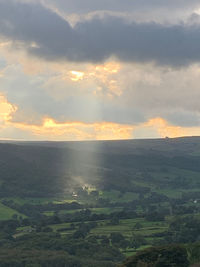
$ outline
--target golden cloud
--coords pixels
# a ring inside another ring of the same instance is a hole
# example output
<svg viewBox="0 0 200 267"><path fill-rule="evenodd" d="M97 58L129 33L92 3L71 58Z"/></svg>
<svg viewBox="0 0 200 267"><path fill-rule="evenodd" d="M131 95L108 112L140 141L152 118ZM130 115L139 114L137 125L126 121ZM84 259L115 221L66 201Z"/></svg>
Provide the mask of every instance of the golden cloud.
<svg viewBox="0 0 200 267"><path fill-rule="evenodd" d="M128 139L132 137L133 127L128 125L122 125L115 123L104 122L94 123L89 124L81 122L73 122L59 123L50 118L45 118L41 126L35 125L28 125L21 123L13 123L14 126L22 130L30 131L36 136L47 138L50 140L107 140Z"/></svg>
<svg viewBox="0 0 200 267"><path fill-rule="evenodd" d="M119 124L111 122L97 122L89 124L90 123L76 122L69 122L61 123L57 122L50 118L45 118L42 125L30 125L19 123L13 123L13 125L19 129L31 132L36 138L39 137L44 139L53 140L112 140L129 139L133 138L134 130L143 129L146 133L149 138L148 134L152 128L158 133L158 137L165 137L167 136L172 138L176 137L185 136L200 132L200 127L194 128L185 128L168 124L168 122L162 118L155 118L151 119L145 123L137 125L129 125Z"/></svg>
<svg viewBox="0 0 200 267"><path fill-rule="evenodd" d="M151 119L147 122L143 124L143 127L152 127L156 129L160 137L172 137L170 138L178 137L186 135L187 131L187 129L179 126L175 126L171 125L165 120L163 118L157 117L159 118L153 118Z"/></svg>
<svg viewBox="0 0 200 267"><path fill-rule="evenodd" d="M17 107L7 101L6 97L2 94L0 94L0 121L1 123L5 123L9 121L12 117L13 113L15 113L17 109Z"/></svg>
<svg viewBox="0 0 200 267"><path fill-rule="evenodd" d="M162 118L158 117L156 118L152 118L146 122L136 125L122 124L111 122L101 122L87 123L76 121L62 122L58 122L50 118L44 118L41 125L28 124L16 122L13 122L12 119L13 114L17 111L17 107L9 102L3 94L0 94L0 121L1 129L5 129L7 127L13 129L13 134L15 129L23 131L28 132L33 136L33 139L60 140L110 140L129 139L133 138L135 130L141 130L146 133L146 137L151 137L151 133L152 129L157 133L157 137L176 137L194 135L200 135L200 127L183 127L172 125ZM13 140L15 137L13 135Z"/></svg>

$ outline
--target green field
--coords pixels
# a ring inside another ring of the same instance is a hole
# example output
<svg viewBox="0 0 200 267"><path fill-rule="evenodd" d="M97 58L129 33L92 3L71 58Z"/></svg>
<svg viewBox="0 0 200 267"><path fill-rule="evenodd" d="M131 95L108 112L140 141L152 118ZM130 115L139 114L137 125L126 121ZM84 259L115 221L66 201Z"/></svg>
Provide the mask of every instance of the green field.
<svg viewBox="0 0 200 267"><path fill-rule="evenodd" d="M107 207L103 208L90 208L91 213L94 214L111 214L113 212L118 212L123 210L124 209L120 207L108 208L110 207ZM84 211L84 209L76 209L74 210L63 210L59 211L59 213L60 215L65 214L71 214L76 213L82 211ZM53 211L49 211L42 213L47 216L52 216L56 213Z"/></svg>
<svg viewBox="0 0 200 267"><path fill-rule="evenodd" d="M134 233L141 234L146 237L150 235L155 233L159 233L165 231L167 228L167 224L162 224L161 222L159 226L158 223L156 223L148 222L143 219L123 219L125 220L120 220L120 221L119 225L109 225L109 221L105 221L100 223L98 227L97 227L91 231L91 234L98 235L109 235L113 232L117 232L122 233L125 237L129 237ZM134 227L136 223L141 223L142 227L140 229L136 230Z"/></svg>
<svg viewBox="0 0 200 267"><path fill-rule="evenodd" d="M109 191L100 191L100 197L104 199L108 199L112 202L120 202L118 203L128 202L133 200L138 199L138 194L130 192L125 192L127 193L121 194L119 191L113 190Z"/></svg>
<svg viewBox="0 0 200 267"><path fill-rule="evenodd" d="M15 210L10 208L6 206L1 203L0 204L0 220L7 220L12 219L13 215L21 216L21 217L25 218L26 216L22 214L21 214Z"/></svg>
<svg viewBox="0 0 200 267"><path fill-rule="evenodd" d="M11 200L16 203L20 205L27 204L36 204L34 205L40 204L56 203L54 204L70 203L76 201L76 199L66 199L62 197L63 198L52 198L54 197L48 198L32 198L28 198L12 197L3 198L6 200Z"/></svg>

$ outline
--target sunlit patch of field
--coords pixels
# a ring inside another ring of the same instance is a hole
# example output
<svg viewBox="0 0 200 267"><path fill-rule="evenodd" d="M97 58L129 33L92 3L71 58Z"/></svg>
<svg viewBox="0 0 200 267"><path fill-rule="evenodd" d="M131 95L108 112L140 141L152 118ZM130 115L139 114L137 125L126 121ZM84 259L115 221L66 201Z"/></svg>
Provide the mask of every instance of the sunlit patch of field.
<svg viewBox="0 0 200 267"><path fill-rule="evenodd" d="M22 214L21 214L15 210L10 208L6 206L1 203L0 204L0 220L7 220L12 219L13 215L22 216L20 217L25 218L26 216Z"/></svg>

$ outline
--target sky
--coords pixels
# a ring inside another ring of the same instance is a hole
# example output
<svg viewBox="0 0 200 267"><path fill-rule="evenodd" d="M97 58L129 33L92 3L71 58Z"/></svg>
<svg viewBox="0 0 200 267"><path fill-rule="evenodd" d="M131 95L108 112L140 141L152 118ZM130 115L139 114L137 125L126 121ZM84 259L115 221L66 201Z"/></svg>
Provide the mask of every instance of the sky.
<svg viewBox="0 0 200 267"><path fill-rule="evenodd" d="M0 139L29 140L52 140L57 141L80 140L104 140L190 136L200 135L200 0L72 0L0 0Z"/></svg>

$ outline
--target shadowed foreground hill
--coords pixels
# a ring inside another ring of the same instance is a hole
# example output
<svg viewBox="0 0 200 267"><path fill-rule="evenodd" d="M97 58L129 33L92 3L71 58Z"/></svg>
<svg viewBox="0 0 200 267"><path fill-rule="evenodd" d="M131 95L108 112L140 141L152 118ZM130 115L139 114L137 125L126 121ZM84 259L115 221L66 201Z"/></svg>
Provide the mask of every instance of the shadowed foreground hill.
<svg viewBox="0 0 200 267"><path fill-rule="evenodd" d="M188 267L189 265L188 257L186 248L182 246L176 245L170 245L172 246L157 247L148 249L140 252L135 256L128 258L121 267L173 267Z"/></svg>

